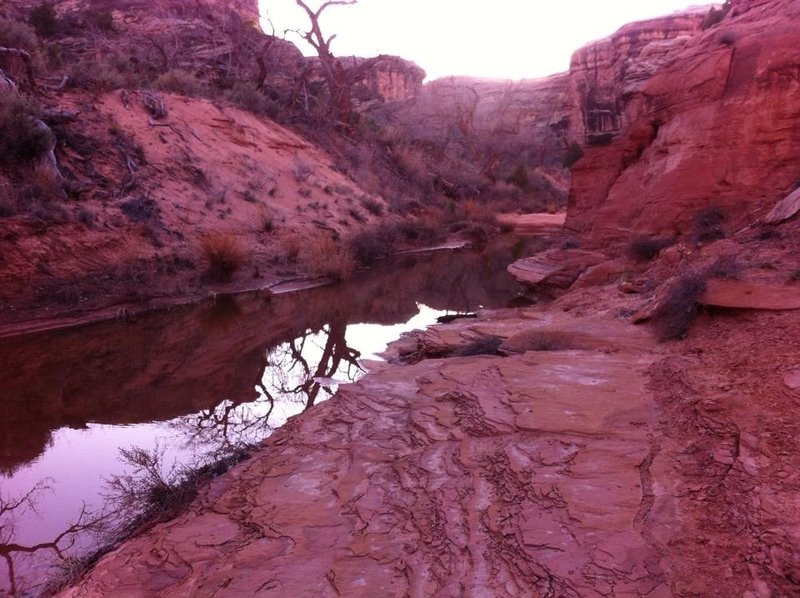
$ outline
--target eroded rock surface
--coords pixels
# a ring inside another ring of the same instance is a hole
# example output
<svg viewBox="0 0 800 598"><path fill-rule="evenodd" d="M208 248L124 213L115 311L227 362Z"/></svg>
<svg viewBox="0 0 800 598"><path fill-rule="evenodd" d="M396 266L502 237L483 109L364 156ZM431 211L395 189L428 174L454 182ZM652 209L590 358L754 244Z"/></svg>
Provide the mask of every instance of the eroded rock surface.
<svg viewBox="0 0 800 598"><path fill-rule="evenodd" d="M796 312L754 313L750 320L704 319L696 336L684 346L654 345L649 332L614 318L531 309L488 312L425 332L419 346L459 348L481 336L505 337L509 356L489 355L419 360L414 365L376 364L367 379L343 389L335 400L314 407L265 441L255 457L213 482L187 513L128 542L108 555L67 596L133 595L398 596L595 596L794 595L798 592L800 484L797 474L797 425L790 413L798 401L796 347L800 323ZM773 337L773 355L740 350ZM536 335L557 334L563 345L544 347L532 343ZM396 357L411 338L390 351Z"/></svg>
<svg viewBox="0 0 800 598"><path fill-rule="evenodd" d="M653 361L646 348L636 345L635 350L526 353L509 357L475 357L424 361L412 366L386 366L267 440L259 456L214 483L193 511L132 541L105 558L90 577L66 595L75 596L125 592L292 596L445 595L542 595L581 596L617 593L667 595L666 580L658 552L641 531L652 491L642 469L654 449L650 437L657 416L644 374ZM499 329L509 331L515 321L506 317ZM612 327L618 336L623 323Z"/></svg>

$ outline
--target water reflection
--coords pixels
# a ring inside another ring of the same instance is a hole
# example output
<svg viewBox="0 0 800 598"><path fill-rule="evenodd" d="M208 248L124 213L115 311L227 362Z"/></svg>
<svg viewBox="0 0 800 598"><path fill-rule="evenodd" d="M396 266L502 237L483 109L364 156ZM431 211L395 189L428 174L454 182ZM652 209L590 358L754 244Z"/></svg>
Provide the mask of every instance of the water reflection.
<svg viewBox="0 0 800 598"><path fill-rule="evenodd" d="M254 388L258 396L255 400L237 403L228 399L216 406L170 422L185 440L187 446L202 447L207 454L221 455L239 447L256 442L284 424L288 418L335 394L339 384L354 382L366 372L359 361L361 352L347 344L346 334L348 326L345 320L335 320L318 331L308 330L293 340L279 344L267 351L263 375Z"/></svg>
<svg viewBox="0 0 800 598"><path fill-rule="evenodd" d="M427 325L444 311L471 311L480 307L503 307L518 301L523 290L504 271L520 247L500 241L481 252L462 252L405 258L347 284L280 296L256 293L234 297L220 297L214 302L149 314L132 323L113 321L80 328L0 340L0 497L23 496L41 480L50 477L52 491L37 494L38 513L28 508L16 514L0 513L0 555L15 566L18 587L33 588L45 577L48 558L55 538L62 551L76 530L69 531L83 509L102 509L103 479L120 471L118 447L151 446L159 439L168 443L166 458L185 464L262 438L295 414L334 394L339 383L355 381L363 372L359 358L381 349L404 329ZM11 589L13 574L0 572L0 592ZM420 317L420 303L430 306Z"/></svg>

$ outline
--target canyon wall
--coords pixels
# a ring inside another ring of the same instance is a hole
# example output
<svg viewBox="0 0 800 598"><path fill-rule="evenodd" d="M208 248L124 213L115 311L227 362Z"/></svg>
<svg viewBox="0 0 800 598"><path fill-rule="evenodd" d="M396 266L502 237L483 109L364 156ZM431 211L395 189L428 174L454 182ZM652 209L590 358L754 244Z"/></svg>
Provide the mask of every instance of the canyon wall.
<svg viewBox="0 0 800 598"><path fill-rule="evenodd" d="M666 48L657 61L658 65L645 78L629 77L647 61L639 60L631 70L620 57L609 59L591 78L618 83L602 85L602 105L614 106L612 124L589 119L586 140L588 146L602 134L604 146L588 147L584 158L573 167L567 224L568 228L591 233L600 240L638 233L676 234L687 230L700 210L711 207L721 210L735 227L758 219L796 186L800 177L800 117L795 106L800 84L800 32L795 25L800 14L800 3L789 0L733 1L724 17L692 35L669 42L653 41L639 52L645 58ZM583 59L595 51L583 49L573 59L573 81L580 85Z"/></svg>

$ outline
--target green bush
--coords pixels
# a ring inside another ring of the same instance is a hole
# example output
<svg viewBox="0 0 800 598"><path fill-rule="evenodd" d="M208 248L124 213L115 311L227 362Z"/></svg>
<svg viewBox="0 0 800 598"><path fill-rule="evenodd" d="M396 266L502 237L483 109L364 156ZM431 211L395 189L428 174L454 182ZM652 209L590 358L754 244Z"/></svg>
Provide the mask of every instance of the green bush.
<svg viewBox="0 0 800 598"><path fill-rule="evenodd" d="M18 165L29 162L47 150L51 141L51 133L47 128L41 127L41 123L37 124L38 114L38 108L25 96L18 94L11 94L0 97L0 164Z"/></svg>

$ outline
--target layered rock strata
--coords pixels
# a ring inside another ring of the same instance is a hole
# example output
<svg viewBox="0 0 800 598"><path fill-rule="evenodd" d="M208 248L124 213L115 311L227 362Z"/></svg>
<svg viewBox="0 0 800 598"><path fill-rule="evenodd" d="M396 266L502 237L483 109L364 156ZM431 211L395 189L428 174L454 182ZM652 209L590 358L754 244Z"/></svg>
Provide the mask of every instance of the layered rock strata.
<svg viewBox="0 0 800 598"><path fill-rule="evenodd" d="M590 148L573 169L567 226L578 231L590 231L601 240L639 232L674 234L687 232L699 211L714 205L736 226L764 216L776 203L796 188L800 161L795 150L800 142L800 117L794 107L800 85L800 33L793 24L800 15L798 2L774 0L762 2L735 2L721 22L681 42L647 80L619 93L616 100L624 102L618 138L605 147Z"/></svg>

